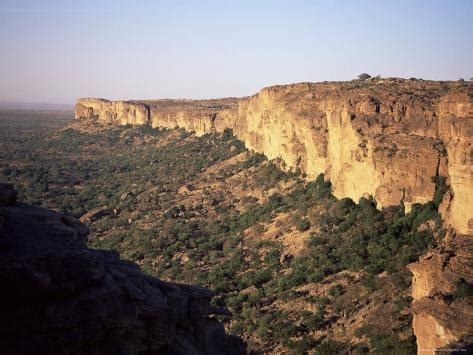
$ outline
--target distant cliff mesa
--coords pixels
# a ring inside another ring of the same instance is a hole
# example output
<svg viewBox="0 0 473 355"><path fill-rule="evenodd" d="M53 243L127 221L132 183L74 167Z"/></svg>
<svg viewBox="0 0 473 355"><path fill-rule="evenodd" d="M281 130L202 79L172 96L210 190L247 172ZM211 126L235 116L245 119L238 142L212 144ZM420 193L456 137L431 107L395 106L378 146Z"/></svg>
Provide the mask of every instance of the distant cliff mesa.
<svg viewBox="0 0 473 355"><path fill-rule="evenodd" d="M265 154L269 159L281 158L288 168L299 169L311 178L323 173L330 179L337 197L349 197L356 200L369 193L376 198L379 207L404 203L408 210L413 203L423 203L431 200L435 190L435 176L446 176L451 189L445 197L442 206L443 217L461 234L473 234L473 138L473 85L453 82L440 82L417 80L382 79L370 81L358 81L334 83L304 83L264 88L256 95L239 99L193 100L110 101L102 99L78 99L75 111L75 118L92 118L114 124L148 125L152 127L169 128L180 127L200 135L214 131L221 132L229 128L251 149Z"/></svg>

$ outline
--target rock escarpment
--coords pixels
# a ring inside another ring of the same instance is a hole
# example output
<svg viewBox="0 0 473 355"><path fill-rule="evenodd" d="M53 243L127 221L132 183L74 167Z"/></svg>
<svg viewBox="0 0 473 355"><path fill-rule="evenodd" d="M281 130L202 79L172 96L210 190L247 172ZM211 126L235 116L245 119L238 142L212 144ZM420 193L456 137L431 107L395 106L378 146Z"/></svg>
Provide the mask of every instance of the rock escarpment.
<svg viewBox="0 0 473 355"><path fill-rule="evenodd" d="M451 254L463 250L456 240L471 240L473 233L473 85L453 82L440 82L417 80L384 79L365 82L356 81L341 83L305 83L265 88L255 95L248 98L199 101L179 100L142 101L149 118L147 122L141 123L136 119L110 115L117 103L102 100L82 99L77 103L76 118L93 117L104 122L127 124L147 124L153 127L180 127L200 135L214 131L221 132L229 128L251 149L263 153L271 159L281 157L287 168L300 169L311 178L323 173L332 181L334 195L338 197L349 197L355 200L366 194L374 195L380 207L402 203L409 209L412 204L430 201L435 191L435 176L446 176L450 190L445 196L441 207L442 217L455 230L441 246L432 252L436 257L431 260L457 260L453 265L437 262L425 267L426 259L413 266L414 326L418 339L419 349L441 347L460 339L460 335L471 330L461 326L461 320L468 316L468 307L459 308L453 303L444 307L437 296L451 290L435 291L435 287L425 287L424 283L449 275L449 284L453 285L462 277L470 283L471 268L465 257L450 259ZM128 102L131 110L138 102ZM443 311L435 311L435 304Z"/></svg>
<svg viewBox="0 0 473 355"><path fill-rule="evenodd" d="M439 248L431 251L417 262L408 266L413 275L412 296L414 300L413 307L414 316L413 321L413 326L417 339L419 353L425 354L434 353L434 349L444 347L457 350L466 349L466 345L453 344L458 341L467 341L472 346L471 337L473 333L473 297L460 289L466 285L473 285L473 271L471 267L471 260L473 260L473 238L463 235L456 235L452 230Z"/></svg>
<svg viewBox="0 0 473 355"><path fill-rule="evenodd" d="M148 125L150 120L148 107L144 104L124 101L119 101L113 102L102 99L79 99L77 103L76 102L75 113L76 117L97 118L112 123L124 125L128 124L141 125Z"/></svg>
<svg viewBox="0 0 473 355"><path fill-rule="evenodd" d="M289 168L299 168L311 178L324 173L331 179L336 197L350 197L355 200L366 194L374 195L380 206L398 204L402 199L408 208L413 203L430 201L436 187L431 178L437 175L448 176L454 198L451 199L447 218L459 233L473 234L473 204L467 203L468 196L473 194L473 86L454 83L399 80L335 83L305 83L265 88L252 97L238 99L204 100L169 100L114 102L101 99L78 99L75 118L93 117L104 122L124 124L147 124L153 127L175 128L180 127L200 135L214 131L220 132L229 128L251 149L266 154L270 159L281 158Z"/></svg>
<svg viewBox="0 0 473 355"><path fill-rule="evenodd" d="M243 344L237 339L225 334L224 327L212 316L216 314L228 314L225 310L213 308L209 303L213 292L200 287L167 283L143 274L136 264L120 260L115 252L89 249L84 245L88 229L76 219L65 215L15 202L15 194L10 185L0 184L0 279L2 286L2 294L0 330L0 346L3 354L133 354L141 353L154 354L238 354L246 352Z"/></svg>
<svg viewBox="0 0 473 355"><path fill-rule="evenodd" d="M444 347L451 350L462 351L473 346L473 302L472 295L465 291L465 285L473 285L473 271L471 263L473 259L473 238L450 231L439 248L432 250L420 258L419 262L407 266L414 276L412 283L413 311L414 315L413 322L414 333L416 334L419 353L426 354L433 354L435 350Z"/></svg>

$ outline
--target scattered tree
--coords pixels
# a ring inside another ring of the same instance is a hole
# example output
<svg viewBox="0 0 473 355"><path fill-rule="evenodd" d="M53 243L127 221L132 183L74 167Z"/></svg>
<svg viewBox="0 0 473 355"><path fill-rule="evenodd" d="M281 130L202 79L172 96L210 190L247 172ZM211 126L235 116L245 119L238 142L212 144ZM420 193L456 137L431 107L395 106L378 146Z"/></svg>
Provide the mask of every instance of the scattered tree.
<svg viewBox="0 0 473 355"><path fill-rule="evenodd" d="M452 295L453 295L454 299L471 299L473 296L473 285L469 283L463 278L461 278L456 284L456 288Z"/></svg>
<svg viewBox="0 0 473 355"><path fill-rule="evenodd" d="M366 73L361 73L363 74L358 75L358 79L361 80L366 80L371 78L371 75L370 75Z"/></svg>

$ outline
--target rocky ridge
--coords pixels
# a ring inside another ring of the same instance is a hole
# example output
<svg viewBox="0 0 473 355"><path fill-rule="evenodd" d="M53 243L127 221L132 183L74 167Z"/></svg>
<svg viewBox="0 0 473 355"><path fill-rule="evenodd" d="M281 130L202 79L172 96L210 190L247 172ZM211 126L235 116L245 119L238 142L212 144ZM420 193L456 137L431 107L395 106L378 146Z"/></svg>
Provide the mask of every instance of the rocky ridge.
<svg viewBox="0 0 473 355"><path fill-rule="evenodd" d="M458 232L465 234L473 233L473 206L466 200L473 192L473 85L459 85L455 83L399 80L372 81L374 82L322 83L306 83L269 87L248 98L211 100L185 100L111 101L100 99L78 99L76 106L75 118L95 118L103 122L118 124L141 124L164 128L180 127L200 135L214 131L232 130L249 148L267 155L270 159L281 158L289 168L299 168L311 178L323 173L331 179L336 197L350 197L355 200L366 194L374 195L380 207L397 204L402 200L408 208L412 203L429 201L435 189L432 177L438 175L449 177L454 198L449 203L448 218Z"/></svg>
<svg viewBox="0 0 473 355"><path fill-rule="evenodd" d="M73 217L16 202L16 194L10 184L0 184L0 277L3 289L1 308L2 318L0 325L0 346L3 354L42 354L46 353L67 354L107 354L111 353L124 354L236 354L245 353L245 347L240 340L226 334L222 324L216 320L215 315L229 316L228 310L211 307L210 302L213 292L201 287L169 283L144 275L136 264L120 260L116 252L88 249L85 244L88 228Z"/></svg>
<svg viewBox="0 0 473 355"><path fill-rule="evenodd" d="M370 81L355 81L343 83L304 83L264 88L257 94L243 99L199 100L169 100L114 102L101 99L78 99L75 118L89 118L112 124L143 124L155 127L169 128L180 127L200 135L210 132L231 129L249 148L267 155L270 159L281 158L289 169L300 169L310 178L324 172L331 180L336 197L349 197L356 200L367 194L375 196L379 207L403 203L408 210L413 203L424 203L432 199L438 175L446 177L450 190L444 197L441 209L444 221L454 229L438 249L431 252L435 257L422 260L413 266L414 327L420 349L435 349L456 341L472 331L460 320L469 318L469 308L465 306L452 312L441 305L440 295L447 296L460 277L471 283L471 268L467 262L471 257L471 237L473 233L473 205L470 200L473 195L473 85L453 82L438 82L418 80L383 79ZM426 260L445 260L458 260L452 272L448 272L445 262L432 263ZM448 279L449 289L438 289L442 283L432 282L426 289L424 284L443 277ZM449 258L461 250L464 255L460 258ZM465 241L467 248L463 249L457 244L461 240ZM437 306L446 311L434 311Z"/></svg>
<svg viewBox="0 0 473 355"><path fill-rule="evenodd" d="M433 353L435 349L446 348L464 352L467 346L461 343L468 344L470 350L472 346L473 324L473 301L471 293L459 298L457 294L461 285L473 285L473 271L471 267L471 260L473 260L473 238L465 235L457 235L451 230L441 245L420 258L419 262L407 266L413 274L412 295L414 301L412 309L414 314L413 323L413 328L417 338L418 352L423 354L428 353Z"/></svg>

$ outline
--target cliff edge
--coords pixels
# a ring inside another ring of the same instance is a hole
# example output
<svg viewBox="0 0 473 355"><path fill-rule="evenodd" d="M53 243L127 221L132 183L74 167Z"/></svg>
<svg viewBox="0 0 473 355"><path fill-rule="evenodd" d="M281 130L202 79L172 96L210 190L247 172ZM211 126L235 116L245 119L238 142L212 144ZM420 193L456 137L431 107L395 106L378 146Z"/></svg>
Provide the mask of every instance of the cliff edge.
<svg viewBox="0 0 473 355"><path fill-rule="evenodd" d="M265 154L270 159L281 158L289 168L299 169L312 178L322 173L330 177L336 197L349 197L356 200L367 194L374 195L380 207L398 204L402 200L408 209L413 203L424 203L430 200L435 190L435 183L431 178L439 175L448 177L453 197L450 201L444 217L462 234L473 234L473 204L468 200L473 194L473 85L459 83L392 79L367 82L319 83L305 83L264 88L256 95L239 99L191 100L110 101L102 99L78 99L74 117L94 119L113 124L149 125L153 127L168 128L180 127L200 135L214 131L221 132L228 128L251 149Z"/></svg>
<svg viewBox="0 0 473 355"><path fill-rule="evenodd" d="M169 283L144 275L136 264L120 260L116 252L88 249L85 244L88 228L73 217L16 202L16 195L11 185L0 183L0 279L2 286L2 294L0 330L0 347L3 354L142 354L245 354L245 347L240 340L226 334L222 324L215 319L215 314L228 315L228 311L210 306L212 292L201 287Z"/></svg>

